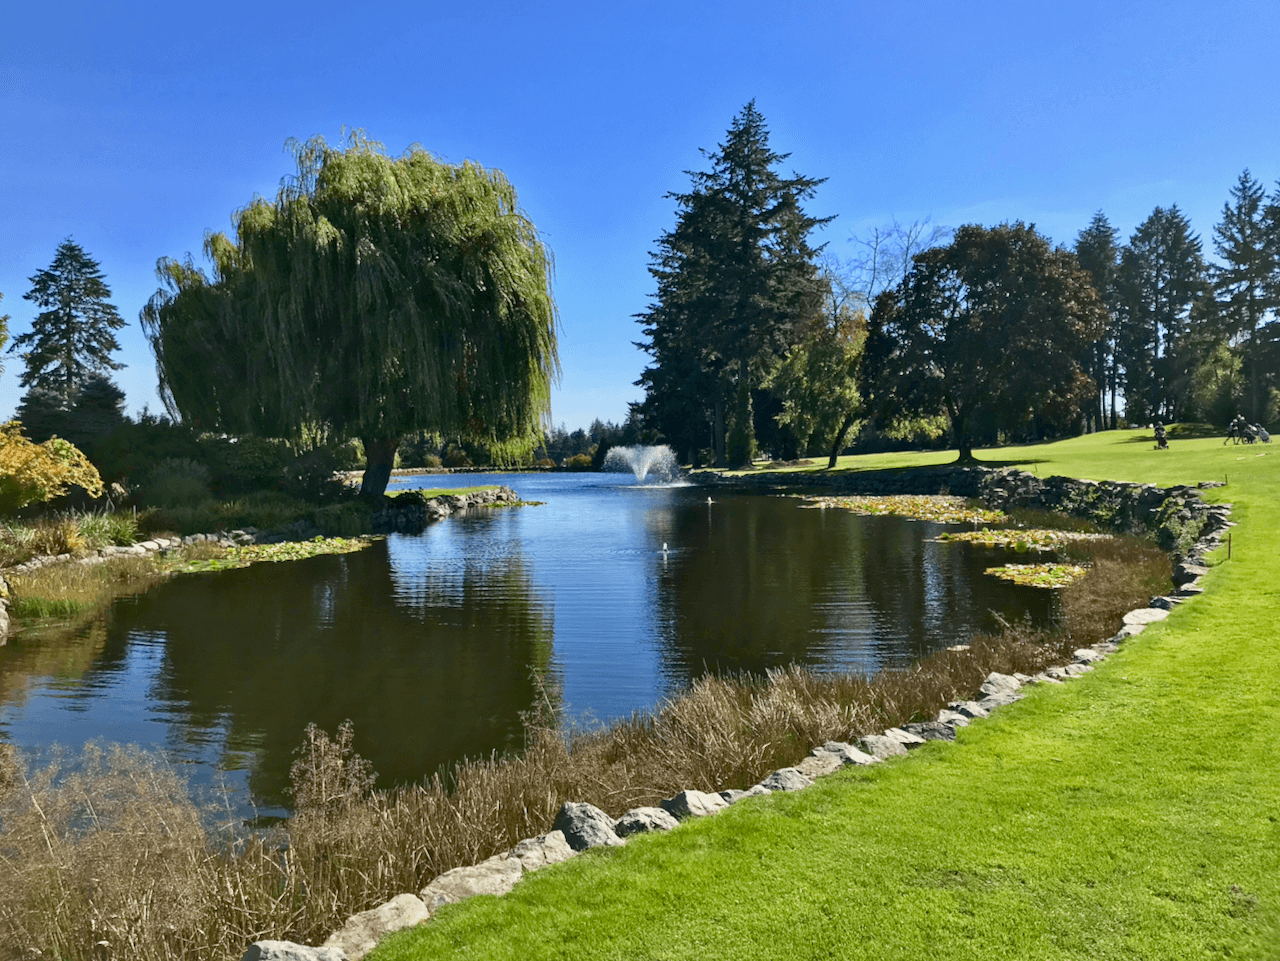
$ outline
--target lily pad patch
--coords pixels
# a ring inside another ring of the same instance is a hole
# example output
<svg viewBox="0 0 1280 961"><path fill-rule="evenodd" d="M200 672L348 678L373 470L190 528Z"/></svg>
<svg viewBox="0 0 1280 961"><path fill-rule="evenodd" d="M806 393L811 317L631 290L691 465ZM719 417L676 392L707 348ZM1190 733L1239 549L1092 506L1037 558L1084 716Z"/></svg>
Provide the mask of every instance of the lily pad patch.
<svg viewBox="0 0 1280 961"><path fill-rule="evenodd" d="M1083 565L1064 563L1025 564L1011 564L987 568L985 573L1024 586L1054 589L1064 587L1085 575L1086 569Z"/></svg>
<svg viewBox="0 0 1280 961"><path fill-rule="evenodd" d="M842 509L865 515L890 515L943 523L1003 523L1009 520L1008 516L995 510L974 506L964 498L947 495L889 495L885 496L833 496L807 497L802 507L825 509L829 508Z"/></svg>

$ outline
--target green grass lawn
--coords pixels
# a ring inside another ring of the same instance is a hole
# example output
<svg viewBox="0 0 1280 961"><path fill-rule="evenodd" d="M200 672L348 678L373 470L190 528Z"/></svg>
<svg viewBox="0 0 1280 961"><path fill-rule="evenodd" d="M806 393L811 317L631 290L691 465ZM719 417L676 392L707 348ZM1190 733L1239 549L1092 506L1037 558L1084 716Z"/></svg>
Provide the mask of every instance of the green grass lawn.
<svg viewBox="0 0 1280 961"><path fill-rule="evenodd" d="M388 938L370 957L374 961L474 958L673 959L679 958L1098 959L1280 958L1280 447L1222 445L1219 438L1174 439L1168 452L1153 451L1149 433L1124 430L1050 444L979 452L979 459L1034 467L1037 473L1172 484L1229 478L1229 486L1205 492L1209 499L1234 502L1232 558L1216 553L1203 596L1137 637L1081 681L1032 689L1026 699L961 732L956 744L929 744L903 760L835 774L804 792L752 800L666 835L633 839L625 848L595 851L527 877L504 898L483 897L445 908L430 923ZM894 454L841 459L841 470L945 463L947 456Z"/></svg>

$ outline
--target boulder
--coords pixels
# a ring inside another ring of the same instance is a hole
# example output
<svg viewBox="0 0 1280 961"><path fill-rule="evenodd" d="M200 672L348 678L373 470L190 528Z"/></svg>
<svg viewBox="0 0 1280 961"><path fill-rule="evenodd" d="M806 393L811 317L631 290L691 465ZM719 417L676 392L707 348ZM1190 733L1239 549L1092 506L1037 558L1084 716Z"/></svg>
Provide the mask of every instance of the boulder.
<svg viewBox="0 0 1280 961"><path fill-rule="evenodd" d="M986 696L1017 693L1021 686L1016 677L992 671L986 678L980 687L979 692Z"/></svg>
<svg viewBox="0 0 1280 961"><path fill-rule="evenodd" d="M625 838L635 834L669 830L678 826L679 822L671 814L659 807L638 807L628 811L615 822L614 829L619 836Z"/></svg>
<svg viewBox="0 0 1280 961"><path fill-rule="evenodd" d="M1169 611L1156 608L1142 608L1130 611L1124 615L1123 620L1124 625L1148 625L1163 620L1169 616Z"/></svg>
<svg viewBox="0 0 1280 961"><path fill-rule="evenodd" d="M576 853L569 845L563 832L557 830L545 835L520 841L508 854L508 858L519 859L525 872L536 870L547 865L567 860Z"/></svg>
<svg viewBox="0 0 1280 961"><path fill-rule="evenodd" d="M796 791L811 786L814 782L794 767L778 769L760 782L761 786L765 787L774 792Z"/></svg>
<svg viewBox="0 0 1280 961"><path fill-rule="evenodd" d="M878 762L879 758L860 750L848 742L827 742L819 748L814 749L814 754L820 752L833 755L839 759L842 765L866 765Z"/></svg>
<svg viewBox="0 0 1280 961"><path fill-rule="evenodd" d="M742 798L747 796L747 792L739 789L727 789L717 793L721 798L731 805Z"/></svg>
<svg viewBox="0 0 1280 961"><path fill-rule="evenodd" d="M694 790L687 790L660 802L660 807L679 820L710 815L726 808L729 804L718 794L712 794Z"/></svg>
<svg viewBox="0 0 1280 961"><path fill-rule="evenodd" d="M885 730L884 735L899 741L909 749L919 746L925 743L925 739L920 736L901 727L895 727Z"/></svg>
<svg viewBox="0 0 1280 961"><path fill-rule="evenodd" d="M761 784L757 784L745 790L737 800L740 800L748 798L768 795L774 792Z"/></svg>
<svg viewBox="0 0 1280 961"><path fill-rule="evenodd" d="M984 708L976 701L964 701L960 702L954 702L948 705L949 709L972 719L983 718L989 716L989 711Z"/></svg>
<svg viewBox="0 0 1280 961"><path fill-rule="evenodd" d="M945 708L940 711L937 718L937 722L949 726L955 727L968 726L972 719L971 717L949 708Z"/></svg>
<svg viewBox="0 0 1280 961"><path fill-rule="evenodd" d="M1013 703L1024 696L1021 694L1006 694L991 695L983 698L977 703L989 713L1000 707Z"/></svg>
<svg viewBox="0 0 1280 961"><path fill-rule="evenodd" d="M1074 651L1073 655L1077 663L1090 664L1104 660L1106 655L1099 651L1091 648L1082 648Z"/></svg>
<svg viewBox="0 0 1280 961"><path fill-rule="evenodd" d="M306 946L287 941L263 940L252 943L242 957L242 961L350 961L341 949L324 947L319 948Z"/></svg>
<svg viewBox="0 0 1280 961"><path fill-rule="evenodd" d="M1185 584L1194 582L1199 578L1209 573L1208 567L1201 564L1197 564L1187 561L1183 561L1175 566L1173 573L1173 583L1180 587Z"/></svg>
<svg viewBox="0 0 1280 961"><path fill-rule="evenodd" d="M939 720L932 721L908 723L903 726L904 729L924 740L939 740L952 741L956 739L955 727Z"/></svg>
<svg viewBox="0 0 1280 961"><path fill-rule="evenodd" d="M844 762L836 755L819 749L814 751L795 765L795 769L806 777L812 779L830 774L844 766Z"/></svg>
<svg viewBox="0 0 1280 961"><path fill-rule="evenodd" d="M476 895L487 894L497 896L503 895L512 889L523 873L521 858L504 855L494 856L476 865L456 868L446 872L432 881L418 895L432 915L444 904L455 903Z"/></svg>
<svg viewBox="0 0 1280 961"><path fill-rule="evenodd" d="M389 933L421 923L429 919L428 909L422 900L411 894L402 894L379 906L349 917L344 925L324 943L323 948L339 950L350 961L357 961L370 951L382 937Z"/></svg>
<svg viewBox="0 0 1280 961"><path fill-rule="evenodd" d="M625 842L616 834L613 827L614 821L604 812L591 804L576 802L566 802L559 811L552 828L562 832L571 849L580 852L592 847L621 845Z"/></svg>
<svg viewBox="0 0 1280 961"><path fill-rule="evenodd" d="M907 748L901 741L881 735L867 735L861 739L861 745L865 751L880 759L907 754Z"/></svg>
<svg viewBox="0 0 1280 961"><path fill-rule="evenodd" d="M1051 676L1046 672L1037 675L1032 679L1034 683L1042 683L1061 684L1062 682L1061 678Z"/></svg>

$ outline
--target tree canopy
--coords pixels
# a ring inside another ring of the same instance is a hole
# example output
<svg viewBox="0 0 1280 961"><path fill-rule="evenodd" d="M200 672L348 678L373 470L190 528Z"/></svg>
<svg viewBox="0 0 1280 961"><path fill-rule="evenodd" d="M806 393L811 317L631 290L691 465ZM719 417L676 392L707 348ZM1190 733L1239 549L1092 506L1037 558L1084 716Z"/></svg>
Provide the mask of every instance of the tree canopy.
<svg viewBox="0 0 1280 961"><path fill-rule="evenodd" d="M120 349L114 333L125 325L110 299L111 293L98 263L70 238L61 243L50 266L31 277L32 289L23 296L42 310L32 322L32 329L14 338L10 352L20 352L26 368L20 380L22 387L36 387L56 392L69 401L90 374L123 367L111 359L111 354Z"/></svg>
<svg viewBox="0 0 1280 961"><path fill-rule="evenodd" d="M368 459L363 491L383 492L401 436L420 431L482 442L494 453L514 455L531 449L548 417L550 386L559 373L556 308L550 291L551 256L504 175L471 162L449 165L416 145L397 158L387 155L381 145L356 132L338 149L318 137L292 145L297 167L272 201L258 198L234 215L235 236L208 235L203 249L214 267L210 276L187 259L160 259L156 272L164 285L141 312L157 362L161 395L170 412L197 427L285 438L318 431L363 440Z"/></svg>
<svg viewBox="0 0 1280 961"><path fill-rule="evenodd" d="M1082 350L1105 330L1106 314L1098 293L1072 253L1055 248L1031 226L1015 223L989 228L973 225L960 228L950 246L933 248L917 255L904 282L879 296L870 321L865 366L869 399L880 415L907 412L931 414L941 408L947 413L961 461L972 459L971 428L975 411L993 411L1004 426L1016 428L1028 422L1063 425L1078 419L1079 405L1096 389L1080 366Z"/></svg>

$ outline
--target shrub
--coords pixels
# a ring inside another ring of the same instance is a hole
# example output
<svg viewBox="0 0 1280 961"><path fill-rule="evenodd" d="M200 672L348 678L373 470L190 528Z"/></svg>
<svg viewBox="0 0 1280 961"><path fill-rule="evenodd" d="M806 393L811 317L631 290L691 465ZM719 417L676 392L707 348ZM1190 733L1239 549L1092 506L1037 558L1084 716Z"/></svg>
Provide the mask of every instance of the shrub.
<svg viewBox="0 0 1280 961"><path fill-rule="evenodd" d="M189 458L170 458L156 464L149 472L142 486L142 498L149 506L164 507L195 506L210 497L211 472L205 465Z"/></svg>
<svg viewBox="0 0 1280 961"><path fill-rule="evenodd" d="M86 513L76 518L81 532L91 548L99 548L111 545L130 545L137 539L137 516L132 511L124 512L112 512L103 511Z"/></svg>
<svg viewBox="0 0 1280 961"><path fill-rule="evenodd" d="M584 453L579 453L567 458L564 466L571 470L581 471L590 470L592 467L592 459L591 455Z"/></svg>
<svg viewBox="0 0 1280 961"><path fill-rule="evenodd" d="M443 466L443 462L440 456L434 453L428 453L423 456L422 461L422 467L432 469L438 469Z"/></svg>
<svg viewBox="0 0 1280 961"><path fill-rule="evenodd" d="M211 490L223 497L233 497L254 491L280 488L282 476L295 457L289 447L284 441L248 436L231 437L207 434L198 438L199 460L211 470Z"/></svg>
<svg viewBox="0 0 1280 961"><path fill-rule="evenodd" d="M554 461L548 457L543 457L536 462L536 466L541 469L552 469L556 466Z"/></svg>
<svg viewBox="0 0 1280 961"><path fill-rule="evenodd" d="M442 463L444 467L451 468L461 468L470 467L472 463L465 450L459 447L454 446L450 446L445 453Z"/></svg>
<svg viewBox="0 0 1280 961"><path fill-rule="evenodd" d="M72 487L82 487L91 497L100 497L103 492L102 481L97 471L80 450L68 442L55 437L41 444L34 444L23 436L19 422L11 421L0 426L0 514L10 514L32 503L47 501L66 492Z"/></svg>

